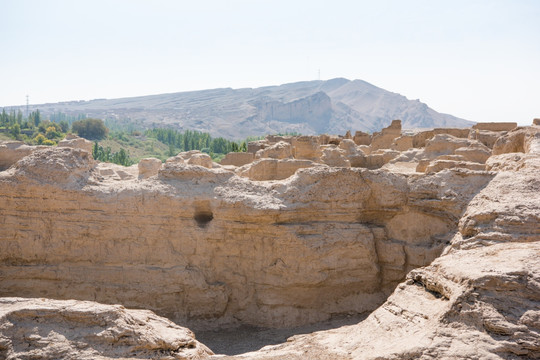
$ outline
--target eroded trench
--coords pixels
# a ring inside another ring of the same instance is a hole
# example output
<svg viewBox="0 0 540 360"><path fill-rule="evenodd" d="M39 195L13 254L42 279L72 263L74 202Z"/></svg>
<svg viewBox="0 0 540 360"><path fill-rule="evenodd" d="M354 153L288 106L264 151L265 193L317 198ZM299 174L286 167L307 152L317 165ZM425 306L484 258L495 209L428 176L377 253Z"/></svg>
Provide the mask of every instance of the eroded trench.
<svg viewBox="0 0 540 360"><path fill-rule="evenodd" d="M445 213L450 208L456 206L456 202L447 202L435 211L432 203L428 208L429 212L417 206L406 206L405 211L389 209L362 212L353 225L349 224L341 228L355 228L355 236L351 237L354 242L362 242L364 236L373 242L378 287L375 291L383 295L371 301L369 306L360 307L363 311L353 304L347 309L332 314L326 319L295 326L288 325L267 327L263 326L243 325L231 327L227 326L210 329L193 324L192 328L198 340L205 344L217 354L232 356L258 350L266 346L286 343L291 337L358 324L367 318L378 306L382 305L400 282L404 281L408 272L413 269L428 265L440 255L458 232L458 221L468 201L488 183L489 176L477 184L475 189L467 193L454 193L460 205ZM312 216L311 221L303 222L299 228L297 223L280 222L279 226L294 227L295 237L313 239L315 235L320 236L333 246L348 246L346 242L336 241L335 237L329 236L327 230L334 231L337 226ZM204 229L215 219L209 202L197 208L194 218L199 228ZM412 279L416 285L422 287L437 299L440 295L428 289L416 280ZM423 194L429 203L442 200ZM451 186L443 190L446 195L452 192ZM371 293L367 292L361 295L370 297ZM358 300L363 296L356 296L353 300ZM324 247L319 243L318 248Z"/></svg>
<svg viewBox="0 0 540 360"><path fill-rule="evenodd" d="M393 214L380 217L384 222L377 220L378 216L372 213L361 218L358 225L369 228L368 237L374 242L378 283L381 288L377 290L382 294L375 302L371 302L369 310L359 312L354 310L332 314L326 319L296 326L283 326L271 327L247 325L226 326L208 329L195 323L190 326L197 339L207 346L216 354L234 356L258 350L266 346L286 343L293 336L313 333L357 324L366 319L372 311L382 304L400 282L404 280L409 271L418 267L428 265L441 254L457 231L457 223L453 221L443 221L439 218L412 211L398 215ZM210 202L196 203L193 219L200 230L210 230L214 216ZM308 228L319 226L312 222L303 224L302 230L295 233L296 237ZM401 240L392 239L388 241L389 235L396 237L396 231L403 234ZM419 223L421 228L428 231L418 231ZM290 223L285 226L291 227ZM329 227L335 229L333 225Z"/></svg>
<svg viewBox="0 0 540 360"><path fill-rule="evenodd" d="M259 350L265 346L282 344L287 342L292 337L297 335L310 334L319 331L335 329L343 326L354 325L366 319L370 312L366 312L361 314L336 315L326 321L300 326L289 328L271 328L248 326L244 326L215 330L194 329L196 339L209 347L215 354L230 355L238 355Z"/></svg>

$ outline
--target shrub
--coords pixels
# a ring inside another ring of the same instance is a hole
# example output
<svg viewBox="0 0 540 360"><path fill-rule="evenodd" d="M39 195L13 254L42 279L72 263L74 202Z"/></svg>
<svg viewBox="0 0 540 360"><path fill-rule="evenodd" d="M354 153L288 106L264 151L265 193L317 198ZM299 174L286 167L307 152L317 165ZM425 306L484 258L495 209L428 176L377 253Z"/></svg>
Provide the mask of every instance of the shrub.
<svg viewBox="0 0 540 360"><path fill-rule="evenodd" d="M13 138L18 138L20 134L20 125L17 123L10 128L9 132Z"/></svg>
<svg viewBox="0 0 540 360"><path fill-rule="evenodd" d="M107 136L108 130L105 126L104 122L100 119L94 119L90 118L73 122L72 126L72 130L82 137L93 140L103 139Z"/></svg>
<svg viewBox="0 0 540 360"><path fill-rule="evenodd" d="M42 133L46 133L47 129L51 127L53 127L55 131L59 133L62 132L62 127L58 123L47 121L41 121L38 126L38 131Z"/></svg>
<svg viewBox="0 0 540 360"><path fill-rule="evenodd" d="M57 129L53 126L51 126L47 128L45 134L46 138L51 139L52 139L63 136L57 131Z"/></svg>
<svg viewBox="0 0 540 360"><path fill-rule="evenodd" d="M33 139L36 144L40 145L44 144L43 143L46 139L44 135L43 134L39 134Z"/></svg>

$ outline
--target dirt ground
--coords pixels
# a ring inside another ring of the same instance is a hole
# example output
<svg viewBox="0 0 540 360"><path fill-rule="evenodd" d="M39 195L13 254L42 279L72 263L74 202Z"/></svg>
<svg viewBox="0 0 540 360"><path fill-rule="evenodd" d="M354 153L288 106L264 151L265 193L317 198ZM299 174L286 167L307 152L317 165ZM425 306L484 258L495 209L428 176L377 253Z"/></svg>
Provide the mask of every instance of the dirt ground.
<svg viewBox="0 0 540 360"><path fill-rule="evenodd" d="M237 328L216 330L217 331L195 331L196 339L210 348L216 355L220 354L225 355L237 355L258 350L267 345L277 345L287 342L287 339L295 335L308 334L319 331L337 328L343 326L356 324L364 320L370 313L361 314L338 316L324 322L292 328L284 329L261 328L249 326L242 326Z"/></svg>

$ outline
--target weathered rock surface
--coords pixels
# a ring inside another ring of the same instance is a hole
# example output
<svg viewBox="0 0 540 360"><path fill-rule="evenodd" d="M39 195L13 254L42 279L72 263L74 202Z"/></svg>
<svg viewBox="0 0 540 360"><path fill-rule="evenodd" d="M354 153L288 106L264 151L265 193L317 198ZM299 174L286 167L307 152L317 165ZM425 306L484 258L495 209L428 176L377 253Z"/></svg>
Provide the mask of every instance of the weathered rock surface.
<svg viewBox="0 0 540 360"><path fill-rule="evenodd" d="M369 145L371 142L371 135L370 135L367 133L360 131L356 131L354 136L353 139L356 145Z"/></svg>
<svg viewBox="0 0 540 360"><path fill-rule="evenodd" d="M509 131L514 129L518 126L516 122L484 122L482 123L478 123L472 126L473 129L481 130L494 131Z"/></svg>
<svg viewBox="0 0 540 360"><path fill-rule="evenodd" d="M196 165L201 166L207 168L214 168L214 163L209 155L198 150L192 150L190 151L182 152L173 157L170 158L165 162L170 163L184 164Z"/></svg>
<svg viewBox="0 0 540 360"><path fill-rule="evenodd" d="M58 147L68 147L75 148L87 151L87 152L92 153L93 147L93 143L90 141L80 137L71 135L69 138L67 137L63 140L58 143Z"/></svg>
<svg viewBox="0 0 540 360"><path fill-rule="evenodd" d="M312 334L295 336L282 345L272 346L234 358L267 359L288 358L337 359L540 359L540 225L540 153L530 153L519 156L520 166L499 166L500 171L469 203L459 222L458 230L443 254L429 266L412 270L383 305L358 324ZM516 154L498 155L498 162L514 162ZM394 253L387 250L388 256L392 258Z"/></svg>
<svg viewBox="0 0 540 360"><path fill-rule="evenodd" d="M454 154L455 150L464 147L468 147L473 144L478 146L482 145L472 140L462 138L458 138L448 134L438 134L431 139L426 141L425 152L428 157L433 158L437 157L437 156Z"/></svg>
<svg viewBox="0 0 540 360"><path fill-rule="evenodd" d="M140 179L141 178L146 178L157 175L162 165L162 161L156 158L145 158L140 160L138 164L138 170Z"/></svg>
<svg viewBox="0 0 540 360"><path fill-rule="evenodd" d="M339 144L339 148L344 151L344 155L347 156L355 155L359 152L357 148L355 142L350 139L343 139Z"/></svg>
<svg viewBox="0 0 540 360"><path fill-rule="evenodd" d="M477 163L484 164L491 154L496 141L503 142L519 143L518 147L512 145L501 152L516 151L528 151L526 147L530 139L526 138L522 129L509 140L504 140L508 135L508 131L493 131L473 129L445 128L437 128L432 130L416 132L408 130L402 134L400 120L394 120L390 126L371 136L361 132L356 132L354 140L349 131L344 137L324 134L319 136L268 136L264 139L248 143L248 153L240 155L233 153L228 154L221 164L241 166L248 165L255 159L286 159L307 160L335 167L359 167L371 169L381 168L390 162L394 163L415 162L419 173L430 167L430 172L455 167L474 169L483 169ZM244 173L253 180L262 180L281 179L281 177L269 176L255 177ZM505 128L509 126L498 127L484 124L481 128ZM385 168L398 169L394 164ZM261 163L254 167L263 167ZM414 165L405 167L413 169ZM426 160L434 160L431 164ZM241 161L231 160L237 158ZM444 162L434 163L439 160ZM517 136L518 140L513 139Z"/></svg>
<svg viewBox="0 0 540 360"><path fill-rule="evenodd" d="M433 264L425 268L414 270L408 275L408 281L400 285L384 304L359 324L292 338L288 343L274 347L267 347L257 353L246 354L241 358L258 359L298 358L321 359L508 359L527 358L534 359L540 357L540 309L538 305L540 294L540 279L539 242L530 244L506 243L452 253L435 260Z"/></svg>
<svg viewBox="0 0 540 360"><path fill-rule="evenodd" d="M426 141L432 138L436 135L447 134L445 135L450 135L457 138L467 138L471 131L470 129L458 128L436 128L432 130L423 131L413 134L413 147L418 148L426 146Z"/></svg>
<svg viewBox="0 0 540 360"><path fill-rule="evenodd" d="M194 154L187 159L187 163L191 165L196 165L208 168L212 168L213 166L213 162L211 158L208 154L202 153L197 153L199 154Z"/></svg>
<svg viewBox="0 0 540 360"><path fill-rule="evenodd" d="M345 151L339 148L334 145L329 145L323 149L323 153L321 157L321 162L327 165L335 167L351 167L349 160L345 157L346 153Z"/></svg>
<svg viewBox="0 0 540 360"><path fill-rule="evenodd" d="M194 334L189 330L178 325L147 310L129 310L119 305L105 305L89 301L10 298L0 298L0 359L80 359L99 360L126 358L149 359L180 359L191 360L208 359L213 354L207 347L195 340Z"/></svg>
<svg viewBox="0 0 540 360"><path fill-rule="evenodd" d="M441 171L445 169L458 168L481 171L486 169L485 165L480 163L465 161L449 159L438 159L431 161L424 171L427 173L432 173Z"/></svg>
<svg viewBox="0 0 540 360"><path fill-rule="evenodd" d="M401 136L401 120L393 120L390 126L386 128L382 129L382 131L374 134L371 143L372 150L377 150L383 148L390 148L395 139Z"/></svg>
<svg viewBox="0 0 540 360"><path fill-rule="evenodd" d="M44 186L50 185L60 187L64 186L67 188L78 188L87 182L90 177L94 172L95 162L89 153L83 150L65 147L61 148L48 147L34 151L29 155L21 159L11 168L13 176L13 180L21 184ZM1 209L7 209L3 205Z"/></svg>
<svg viewBox="0 0 540 360"><path fill-rule="evenodd" d="M466 147L462 147L458 148L453 153L457 155L463 156L466 161L474 162L483 164L491 156L491 152L488 147L481 143L474 143Z"/></svg>
<svg viewBox="0 0 540 360"><path fill-rule="evenodd" d="M236 172L239 176L245 177L255 181L282 180L290 177L295 174L297 170L321 165L309 160L286 159L278 160L279 159L264 158L239 168Z"/></svg>
<svg viewBox="0 0 540 360"><path fill-rule="evenodd" d="M254 157L258 159L261 158L267 158L280 159L293 158L292 153L293 149L292 145L284 141L279 141L279 142L260 150L258 150Z"/></svg>
<svg viewBox="0 0 540 360"><path fill-rule="evenodd" d="M17 141L6 141L4 142L0 142L0 171L6 170L11 166L24 157L30 154L34 151L38 149L37 147L25 145L23 142ZM39 148L46 148L44 146L40 146Z"/></svg>
<svg viewBox="0 0 540 360"><path fill-rule="evenodd" d="M414 135L401 135L393 140L393 141L391 145L392 150L405 151L414 147L413 143L414 139Z"/></svg>
<svg viewBox="0 0 540 360"><path fill-rule="evenodd" d="M492 149L494 145L498 138L506 133L507 132L498 132L483 130L471 130L469 134L469 139L472 139L477 140L488 147L488 148Z"/></svg>
<svg viewBox="0 0 540 360"><path fill-rule="evenodd" d="M321 154L320 145L320 141L318 136L301 136L293 138L292 144L294 147L294 156L296 159L313 160L315 161L320 158Z"/></svg>
<svg viewBox="0 0 540 360"><path fill-rule="evenodd" d="M356 168L331 168L320 165L300 171L282 182L259 182L239 177L229 171L171 161L164 163L156 177L139 180L136 175L119 182L100 174L99 168L85 151L67 148L51 148L34 152L0 175L0 222L3 230L0 234L0 296L44 296L61 299L72 298L147 308L187 325L202 324L209 326L239 322L252 325L287 326L324 320L336 313L365 311L375 309L410 269L427 264L442 251L442 244L449 239L469 199L491 179L492 173L442 172L433 176L410 176ZM392 248L406 257L396 257L393 263L387 255L378 255L377 248ZM299 160L261 159L280 163Z"/></svg>
<svg viewBox="0 0 540 360"><path fill-rule="evenodd" d="M149 165L147 160L137 164L127 167L111 163L104 163L100 162L96 164L94 169L99 175L99 180L104 182L109 181L115 181L130 180L134 179L138 177L143 178L155 175L155 172L149 172ZM156 166L157 164L153 165Z"/></svg>
<svg viewBox="0 0 540 360"><path fill-rule="evenodd" d="M224 159L221 160L220 164L223 165L231 165L239 167L250 163L255 159L254 154L249 152L231 152L226 155Z"/></svg>
<svg viewBox="0 0 540 360"><path fill-rule="evenodd" d="M440 131L424 138L427 148L410 148L405 151L357 146L350 138L323 136L265 139L263 150L281 141L291 147L292 159L262 158L236 169L205 162L201 152L182 153L160 166L156 175L139 179L140 169L95 162L87 151L69 148L34 149L0 175L0 295L88 300L146 308L187 326L205 329L239 324L274 327L287 327L319 322L338 314L372 312L367 319L355 325L293 338L287 343L244 355L248 358L373 359L430 358L540 358L540 177L540 128L533 126L502 132L494 144L495 156L486 145L469 137L467 131Z"/></svg>
<svg viewBox="0 0 540 360"><path fill-rule="evenodd" d="M540 146L540 133L536 127L518 127L502 136L497 139L493 147L493 155L497 155L506 153L521 152L529 152L531 151L530 147ZM532 151L537 151L537 149L533 149Z"/></svg>

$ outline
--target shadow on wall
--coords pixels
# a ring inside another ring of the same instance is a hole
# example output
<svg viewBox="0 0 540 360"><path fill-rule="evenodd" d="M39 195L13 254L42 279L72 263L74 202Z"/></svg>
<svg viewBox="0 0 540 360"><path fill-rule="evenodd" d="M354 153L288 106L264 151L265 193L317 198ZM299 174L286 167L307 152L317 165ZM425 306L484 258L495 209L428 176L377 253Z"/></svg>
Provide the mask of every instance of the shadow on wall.
<svg viewBox="0 0 540 360"><path fill-rule="evenodd" d="M196 222L199 228L205 228L213 219L213 213L209 201L203 201L195 204L195 212L193 218Z"/></svg>
<svg viewBox="0 0 540 360"><path fill-rule="evenodd" d="M361 314L347 315L337 316L327 321L319 323L286 329L265 328L248 326L243 326L231 329L224 329L213 331L194 331L197 340L209 347L215 354L234 355L242 354L248 352L256 351L268 345L277 345L287 342L287 339L296 335L309 334L318 331L328 330L350 325L356 325L368 317L369 311Z"/></svg>

